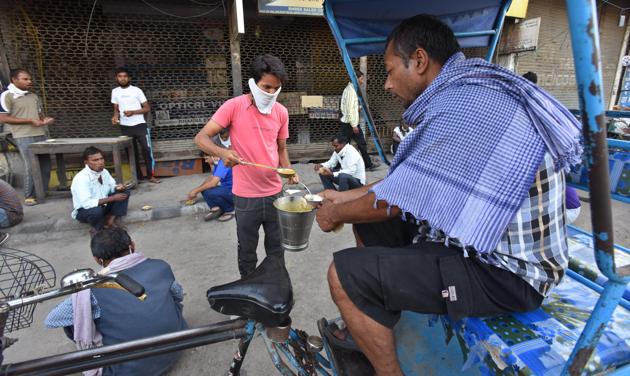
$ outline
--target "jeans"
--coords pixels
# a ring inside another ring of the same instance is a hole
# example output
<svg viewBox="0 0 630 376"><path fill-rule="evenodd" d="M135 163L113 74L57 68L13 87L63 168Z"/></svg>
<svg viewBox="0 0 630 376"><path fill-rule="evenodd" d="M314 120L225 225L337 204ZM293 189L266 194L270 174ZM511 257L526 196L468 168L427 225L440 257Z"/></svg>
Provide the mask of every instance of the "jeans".
<svg viewBox="0 0 630 376"><path fill-rule="evenodd" d="M253 272L257 264L257 255L256 251L259 237L259 229L262 224L265 234L264 246L267 256L276 256L283 257L284 253L281 243L281 235L278 217L277 210L273 205L274 200L280 196L280 193L275 195L257 198L247 198L234 195L234 201L236 213L238 248L238 267L242 278Z"/></svg>
<svg viewBox="0 0 630 376"><path fill-rule="evenodd" d="M32 166L29 151L30 144L46 140L46 136L32 136L28 137L16 138L15 141L17 145L24 162L25 167L24 182L24 192L25 198L30 198L35 196L34 191L34 184L32 174ZM50 180L51 168L51 160L49 155L39 155L40 166L44 188L47 188Z"/></svg>
<svg viewBox="0 0 630 376"><path fill-rule="evenodd" d="M232 192L231 187L217 186L203 191L202 195L207 204L211 208L217 206L224 212L230 212L234 211L234 200Z"/></svg>
<svg viewBox="0 0 630 376"><path fill-rule="evenodd" d="M363 185L360 180L348 174L342 173L336 177L330 176L320 175L320 178L325 189L337 190L341 192L356 188L362 187ZM338 185L337 189L334 184Z"/></svg>
<svg viewBox="0 0 630 376"><path fill-rule="evenodd" d="M354 140L365 164L365 168L369 169L373 167L373 164L367 150L367 144L365 139L364 134L360 127L358 127L359 131L356 135L354 132L353 127L349 124L341 122L340 133L344 134L349 140Z"/></svg>
<svg viewBox="0 0 630 376"><path fill-rule="evenodd" d="M150 136L150 131L145 123L132 126L121 126L121 134L132 138L136 167L137 178L140 180L144 179L140 166L139 149L141 149L146 168L147 175L147 179L151 179L154 175L153 171L155 162L152 153L152 148Z"/></svg>
<svg viewBox="0 0 630 376"><path fill-rule="evenodd" d="M106 216L110 215L116 217L125 216L127 213L128 204L130 192L129 191L115 192L109 196L119 193L124 193L128 195L127 200L111 202L104 206L99 206L87 209L80 208L77 212L76 219L80 222L89 224L97 230L99 230L103 228Z"/></svg>
<svg viewBox="0 0 630 376"><path fill-rule="evenodd" d="M0 208L0 228L7 228L11 226L7 213L5 209Z"/></svg>

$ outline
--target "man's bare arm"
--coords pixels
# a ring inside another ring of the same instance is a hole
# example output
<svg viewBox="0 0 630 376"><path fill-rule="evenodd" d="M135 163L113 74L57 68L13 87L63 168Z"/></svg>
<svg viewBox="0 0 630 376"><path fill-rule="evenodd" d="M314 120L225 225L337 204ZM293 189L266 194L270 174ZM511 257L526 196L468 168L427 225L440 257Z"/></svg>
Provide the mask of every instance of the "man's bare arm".
<svg viewBox="0 0 630 376"><path fill-rule="evenodd" d="M230 167L239 164L242 159L235 151L217 146L213 141L212 138L220 132L223 128L223 127L211 119L207 123L198 133L194 139L196 145L203 151L210 155L214 155L221 158L226 166Z"/></svg>
<svg viewBox="0 0 630 376"><path fill-rule="evenodd" d="M319 195L335 204L339 204L349 202L357 199L367 194L370 188L379 182L380 180L361 187L341 192L334 190L327 190L323 192L319 193Z"/></svg>
<svg viewBox="0 0 630 376"><path fill-rule="evenodd" d="M0 122L1 122L13 125L22 125L41 126L45 125L43 120L39 119L21 118L14 117L9 115L5 115L1 118Z"/></svg>
<svg viewBox="0 0 630 376"><path fill-rule="evenodd" d="M117 125L120 121L119 116L120 116L118 104L113 103L113 114L111 122L112 122L112 125Z"/></svg>
<svg viewBox="0 0 630 376"><path fill-rule="evenodd" d="M374 205L375 197L374 193L367 193L355 200L339 204L334 204L331 202L326 202L317 210L317 221L323 231L330 231L336 228L339 223L366 223L379 222L399 216L401 212L399 208L395 207L391 207L384 201L378 201L375 209Z"/></svg>

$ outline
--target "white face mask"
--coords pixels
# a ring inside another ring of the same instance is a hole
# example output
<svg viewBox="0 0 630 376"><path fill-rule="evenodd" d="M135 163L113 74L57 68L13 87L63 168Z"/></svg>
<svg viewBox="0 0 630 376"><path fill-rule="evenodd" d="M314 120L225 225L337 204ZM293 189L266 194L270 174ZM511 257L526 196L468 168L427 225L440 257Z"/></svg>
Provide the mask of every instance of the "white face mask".
<svg viewBox="0 0 630 376"><path fill-rule="evenodd" d="M281 90L281 86L274 94L269 94L258 87L253 78L250 78L248 82L249 87L254 99L256 106L261 113L265 114L269 114L272 112L272 108L276 101L277 97Z"/></svg>
<svg viewBox="0 0 630 376"><path fill-rule="evenodd" d="M230 148L231 144L230 138L226 139L228 140L223 140L223 139L219 137L219 139L222 145L226 148Z"/></svg>

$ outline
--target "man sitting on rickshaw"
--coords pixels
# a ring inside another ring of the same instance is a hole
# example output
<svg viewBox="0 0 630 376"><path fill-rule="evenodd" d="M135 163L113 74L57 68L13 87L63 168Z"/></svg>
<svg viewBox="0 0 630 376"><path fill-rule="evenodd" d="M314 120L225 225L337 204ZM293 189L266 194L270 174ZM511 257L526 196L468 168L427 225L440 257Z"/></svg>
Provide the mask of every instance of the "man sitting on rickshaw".
<svg viewBox="0 0 630 376"><path fill-rule="evenodd" d="M511 71L478 59L465 59L452 30L438 19L427 15L419 15L401 22L388 37L385 51L386 89L396 95L406 107L403 119L416 129L402 141L386 177L380 182L345 192L324 191L327 200L317 213L318 224L325 231L331 231L340 223L353 223L358 247L335 252L328 274L331 294L354 340L373 365L377 375L402 375L396 355L392 330L403 310L448 315L455 320L468 316L481 316L533 310L562 278L568 265L565 219L565 169L581 160L580 125L565 107L547 93Z"/></svg>

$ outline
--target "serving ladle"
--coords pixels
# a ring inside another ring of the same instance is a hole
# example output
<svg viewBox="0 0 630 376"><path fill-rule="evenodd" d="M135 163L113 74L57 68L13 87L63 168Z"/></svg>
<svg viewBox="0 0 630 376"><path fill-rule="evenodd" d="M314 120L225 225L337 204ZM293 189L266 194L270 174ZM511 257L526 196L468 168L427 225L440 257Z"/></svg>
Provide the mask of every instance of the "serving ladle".
<svg viewBox="0 0 630 376"><path fill-rule="evenodd" d="M290 178L296 175L296 171L294 169L286 168L280 168L262 164L251 162L245 161L241 161L240 164L269 169L276 171L281 177L286 178Z"/></svg>

